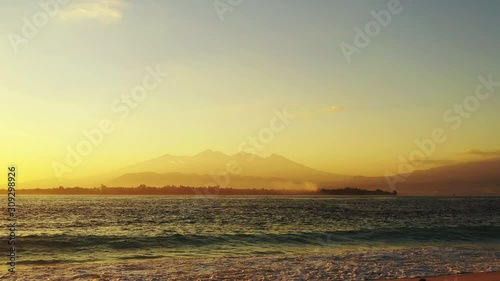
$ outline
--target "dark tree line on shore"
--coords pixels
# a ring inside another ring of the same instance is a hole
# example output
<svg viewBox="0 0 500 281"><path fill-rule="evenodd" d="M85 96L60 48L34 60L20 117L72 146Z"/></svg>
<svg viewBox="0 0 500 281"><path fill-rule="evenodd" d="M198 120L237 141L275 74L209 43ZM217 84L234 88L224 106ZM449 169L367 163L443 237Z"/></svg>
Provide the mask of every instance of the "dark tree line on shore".
<svg viewBox="0 0 500 281"><path fill-rule="evenodd" d="M136 187L109 187L102 185L99 187L90 188L76 187L66 187L60 186L56 188L42 189L38 188L32 189L22 189L18 190L18 194L51 195L187 195L202 195L207 196L214 195L397 195L397 192L386 192L379 189L372 191L349 187L342 189L320 189L316 191L296 190L256 189L257 188L249 189L219 188L218 186L206 187L175 186L169 185L161 187L152 187L144 185L140 185Z"/></svg>
<svg viewBox="0 0 500 281"><path fill-rule="evenodd" d="M373 191L356 188L347 187L343 189L321 189L318 191L322 194L329 195L397 195L397 191L389 192L384 191L380 189L377 189Z"/></svg>

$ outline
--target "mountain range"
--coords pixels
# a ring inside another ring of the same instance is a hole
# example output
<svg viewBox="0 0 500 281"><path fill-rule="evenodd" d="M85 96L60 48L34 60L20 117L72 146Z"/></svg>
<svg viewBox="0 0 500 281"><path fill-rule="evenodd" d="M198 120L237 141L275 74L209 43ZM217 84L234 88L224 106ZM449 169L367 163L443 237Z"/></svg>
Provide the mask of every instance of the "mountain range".
<svg viewBox="0 0 500 281"><path fill-rule="evenodd" d="M243 152L233 155L228 155L210 149L193 156L177 156L166 154L156 158L121 168L111 173L93 177L63 180L51 179L23 183L24 187L41 188L56 187L61 185L70 186L92 187L101 185L131 187L143 184L150 186L182 185L187 186L215 186L236 188L297 189L338 188L353 187L371 190L380 189L388 191L397 190L399 195L500 195L500 158L471 162L457 163L424 170L418 170L410 174L393 175L389 182L386 177L371 177L334 174L314 169L293 161L281 155L273 154L267 157L263 157ZM388 182L396 183L391 186Z"/></svg>

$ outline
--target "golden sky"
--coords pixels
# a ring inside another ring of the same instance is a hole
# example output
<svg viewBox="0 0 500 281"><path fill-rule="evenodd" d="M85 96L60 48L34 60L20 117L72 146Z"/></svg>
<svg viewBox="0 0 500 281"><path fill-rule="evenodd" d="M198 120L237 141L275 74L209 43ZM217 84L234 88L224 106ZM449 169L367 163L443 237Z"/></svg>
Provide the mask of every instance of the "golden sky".
<svg viewBox="0 0 500 281"><path fill-rule="evenodd" d="M374 19L370 12L387 9L387 1L331 1L312 3L305 1L278 1L266 4L250 1L226 11L221 18L211 2L183 1L99 1L83 0L61 5L47 21L31 30L25 25L44 10L36 1L0 2L0 33L5 37L0 42L0 157L2 166L16 164L24 181L55 177L54 162L67 166L68 149L77 150L81 141L90 141L85 132L102 132L86 155L64 175L71 178L104 173L167 153L177 155L193 155L208 148L232 155L240 151L242 143L255 136L260 142L256 152L261 155L279 154L316 169L342 174L383 175L386 170L396 170L400 155L406 158L419 146L414 143L431 137L436 128L442 129L447 138L426 158L437 163L466 158L468 150L492 151L500 148L498 122L500 115L500 72L498 27L500 22L486 3L472 3L465 1L401 1L401 12L392 16L392 21L348 62L340 46L343 41L353 45L357 27L361 28ZM295 115L284 123L271 125L278 112ZM273 138L265 138L271 129Z"/></svg>

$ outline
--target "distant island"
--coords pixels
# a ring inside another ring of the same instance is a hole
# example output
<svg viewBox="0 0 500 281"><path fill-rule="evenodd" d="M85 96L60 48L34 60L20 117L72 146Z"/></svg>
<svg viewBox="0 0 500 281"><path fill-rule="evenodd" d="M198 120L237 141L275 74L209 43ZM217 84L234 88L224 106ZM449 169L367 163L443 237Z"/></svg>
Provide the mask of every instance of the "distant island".
<svg viewBox="0 0 500 281"><path fill-rule="evenodd" d="M373 191L356 188L346 187L347 188L339 189L320 189L319 192L320 194L329 195L397 195L397 191L389 192L384 191L380 189L377 189Z"/></svg>
<svg viewBox="0 0 500 281"><path fill-rule="evenodd" d="M226 196L229 195L380 195L397 195L397 192L388 192L378 189L374 191L348 187L341 189L319 189L315 191L302 190L272 189L247 189L221 188L217 186L209 187L172 186L156 187L152 187L144 185L140 185L136 187L109 187L102 185L99 187L90 188L74 187L65 187L61 186L54 188L43 189L39 188L18 190L18 193L22 194L41 195L179 195L186 196L207 195L205 196L216 195Z"/></svg>

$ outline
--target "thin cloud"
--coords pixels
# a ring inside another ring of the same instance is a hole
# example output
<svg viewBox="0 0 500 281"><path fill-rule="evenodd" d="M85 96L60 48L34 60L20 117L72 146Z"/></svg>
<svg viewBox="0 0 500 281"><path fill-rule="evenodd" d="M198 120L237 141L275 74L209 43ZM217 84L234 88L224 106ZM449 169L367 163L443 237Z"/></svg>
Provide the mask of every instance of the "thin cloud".
<svg viewBox="0 0 500 281"><path fill-rule="evenodd" d="M126 5L122 0L84 0L69 6L61 11L59 15L59 18L66 21L93 20L108 22L118 21L122 18L123 14L123 10Z"/></svg>
<svg viewBox="0 0 500 281"><path fill-rule="evenodd" d="M454 160L444 159L426 159L421 161L421 165L426 166L440 166L456 164L458 162Z"/></svg>
<svg viewBox="0 0 500 281"><path fill-rule="evenodd" d="M480 150L472 149L467 151L463 154L476 156L491 157L500 157L500 150L494 150L486 151Z"/></svg>
<svg viewBox="0 0 500 281"><path fill-rule="evenodd" d="M340 106L331 106L329 107L324 109L323 112L332 113L334 113L344 111L344 107Z"/></svg>

